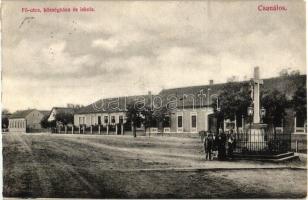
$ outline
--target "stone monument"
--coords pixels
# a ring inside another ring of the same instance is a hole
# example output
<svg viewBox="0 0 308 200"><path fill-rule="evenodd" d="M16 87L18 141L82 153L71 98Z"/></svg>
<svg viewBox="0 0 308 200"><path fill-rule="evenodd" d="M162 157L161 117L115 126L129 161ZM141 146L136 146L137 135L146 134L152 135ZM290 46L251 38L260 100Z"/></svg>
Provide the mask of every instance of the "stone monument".
<svg viewBox="0 0 308 200"><path fill-rule="evenodd" d="M265 129L268 125L261 123L261 119L260 112L261 108L260 101L260 85L262 85L264 81L260 79L260 72L259 67L255 67L254 70L254 78L253 78L251 83L253 87L252 93L253 99L253 123L249 125L248 132L248 146L250 151L262 151L266 148L267 148L266 138L266 134Z"/></svg>

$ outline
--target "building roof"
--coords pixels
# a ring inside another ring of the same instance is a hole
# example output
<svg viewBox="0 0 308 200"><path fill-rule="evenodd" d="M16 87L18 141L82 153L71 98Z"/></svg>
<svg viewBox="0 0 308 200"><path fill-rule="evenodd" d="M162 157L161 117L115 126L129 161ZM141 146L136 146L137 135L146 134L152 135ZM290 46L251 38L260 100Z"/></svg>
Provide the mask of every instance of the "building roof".
<svg viewBox="0 0 308 200"><path fill-rule="evenodd" d="M51 115L50 114L51 111L47 110L46 110L39 110L39 112L40 112L45 116Z"/></svg>
<svg viewBox="0 0 308 200"><path fill-rule="evenodd" d="M13 114L9 113L5 113L1 115L3 116L1 117L8 117L8 118Z"/></svg>
<svg viewBox="0 0 308 200"><path fill-rule="evenodd" d="M204 107L208 106L208 95L214 97L215 95L219 95L223 88L227 84L224 83L220 84L216 84L197 86L185 87L179 88L165 89L160 92L159 95L163 100L164 106L168 102L172 102L170 101L176 102L177 107L183 107L187 108L195 106L196 107Z"/></svg>
<svg viewBox="0 0 308 200"><path fill-rule="evenodd" d="M306 80L307 76L305 75L299 75L297 76L289 76L277 77L273 78L263 79L264 83L261 88L262 91L262 89L273 90L277 90L280 92L284 93L288 99L292 99L293 96L295 92L299 86L305 86L306 88Z"/></svg>
<svg viewBox="0 0 308 200"><path fill-rule="evenodd" d="M98 113L107 113L122 112L126 110L128 104L135 103L143 101L149 102L149 95L137 95L137 96L117 97L113 98L101 99L87 106L80 108L77 112L76 110L76 114Z"/></svg>
<svg viewBox="0 0 308 200"><path fill-rule="evenodd" d="M178 108L183 107L187 108L198 107L206 107L211 105L216 96L220 94L224 88L228 86L228 83L218 83L220 84L203 85L199 86L195 86L176 88L166 89L162 90L158 95L154 95L156 99L161 98L163 106L167 104L165 103L175 100ZM82 108L75 112L76 114L99 113L105 113L118 112L125 111L125 106L133 102L140 101L140 99L145 98L146 101L149 101L150 97L149 95L138 95L140 96L119 97L115 98L101 99L87 106ZM264 84L261 86L261 90L277 90L285 94L290 99L293 95L299 85L306 85L306 75L301 75L297 76L277 77L274 78L262 79ZM234 82L243 86L251 81L241 81L239 82ZM161 103L153 100L154 104L158 105ZM209 102L207 98L208 94L211 97ZM204 98L201 98L200 95L204 95ZM117 107L120 109L113 109Z"/></svg>
<svg viewBox="0 0 308 200"><path fill-rule="evenodd" d="M53 107L52 110L56 110L57 113L65 113L74 114L76 110L77 109L65 107Z"/></svg>
<svg viewBox="0 0 308 200"><path fill-rule="evenodd" d="M166 102L168 97L174 96L177 97L177 107L184 107L186 108L194 106L196 107L201 105L205 107L208 106L208 101L204 98L202 103L200 98L201 90L205 94L213 97L219 95L222 91L223 88L228 86L228 83L222 83L218 84L206 85L199 86L183 87L179 88L165 89L160 92L159 95L164 98L164 102ZM296 89L300 85L306 85L306 75L300 75L298 76L277 77L271 78L263 79L263 85L261 85L261 90L277 90L285 94L288 99L291 99ZM234 82L243 85L247 83L251 82L249 81ZM213 99L211 98L209 102L211 104ZM192 96L195 96L194 101Z"/></svg>
<svg viewBox="0 0 308 200"><path fill-rule="evenodd" d="M32 112L36 110L37 109L30 109L26 110L23 110L14 112L10 117L10 119L22 118L26 118L26 116L27 116Z"/></svg>

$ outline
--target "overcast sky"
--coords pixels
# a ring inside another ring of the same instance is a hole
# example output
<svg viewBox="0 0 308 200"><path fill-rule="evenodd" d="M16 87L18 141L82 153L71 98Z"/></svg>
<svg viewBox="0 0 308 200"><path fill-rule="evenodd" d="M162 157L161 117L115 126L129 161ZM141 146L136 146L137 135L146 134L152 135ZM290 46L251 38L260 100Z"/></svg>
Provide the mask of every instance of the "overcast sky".
<svg viewBox="0 0 308 200"><path fill-rule="evenodd" d="M272 3L263 1L236 1L232 2L222 1L193 1L189 2L165 1L108 2L90 1L83 2L73 1L55 1L51 3L7 1L3 1L3 41L2 98L3 106L11 111L28 108L49 109L54 106L65 106L67 102L87 105L101 98L145 94L150 90L157 94L161 89L185 86L208 84L209 79L213 79L215 83L224 82L232 75L238 76L240 80L251 78L254 66L259 66L262 78L277 76L280 70L287 67L293 70L300 70L301 74L306 74L305 45L305 8L304 1L296 1L276 1ZM82 13L22 13L20 8L66 7L79 6L93 7L96 12ZM257 9L260 4L285 6L288 11L278 12L261 12Z"/></svg>

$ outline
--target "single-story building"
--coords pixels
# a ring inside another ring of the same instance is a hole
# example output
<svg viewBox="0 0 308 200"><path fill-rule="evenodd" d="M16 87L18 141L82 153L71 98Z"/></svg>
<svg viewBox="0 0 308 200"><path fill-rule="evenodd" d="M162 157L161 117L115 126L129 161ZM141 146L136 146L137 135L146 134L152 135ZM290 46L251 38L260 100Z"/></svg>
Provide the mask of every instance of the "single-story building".
<svg viewBox="0 0 308 200"><path fill-rule="evenodd" d="M149 100L148 95L140 95L138 96L134 96L122 97L103 99L97 101L87 106L80 108L74 115L74 126L80 127L84 129L91 129L90 131L92 132L92 128L99 132L103 131L112 132L118 134L123 134L124 129L131 129L131 126L126 123L126 114L127 106L132 103L140 101L141 102L145 101L148 102ZM144 130L142 124L137 126L137 130Z"/></svg>
<svg viewBox="0 0 308 200"><path fill-rule="evenodd" d="M49 122L55 120L56 114L61 113L71 114L73 115L75 111L75 109L74 108L62 107L53 107L51 111L50 110L48 120Z"/></svg>
<svg viewBox="0 0 308 200"><path fill-rule="evenodd" d="M222 83L216 84L211 80L208 85L197 86L167 89L162 90L158 95L152 95L152 94L128 97L120 97L100 100L82 108L74 114L74 125L78 127L89 127L96 126L103 127L114 126L119 132L119 128L117 125L126 123L125 115L126 111L126 106L132 102L137 101L144 98L146 102L148 102L156 109L159 105L168 106L170 111L168 117L168 123L161 124L149 130L153 132L162 132L174 134L196 134L202 131L217 131L217 126L226 129L230 126L235 128L242 129L245 127L245 119L235 119L235 121L225 120L223 124L217 124L217 120L214 115L212 104L219 104L219 96L228 83ZM300 75L298 76L292 76L263 79L263 84L260 90L277 90L285 94L288 100L292 99L294 93L299 85L306 86L306 75ZM289 109L287 112L286 121L282 122L281 127L289 132L293 132L295 126L293 112ZM298 126L303 126L307 119L302 119ZM250 82L248 81L237 82L243 84Z"/></svg>
<svg viewBox="0 0 308 200"><path fill-rule="evenodd" d="M27 110L17 111L10 116L9 121L9 132L30 132L34 131L39 130L42 128L41 125L41 121L44 116L44 114L47 112L42 112L38 110L34 109L29 109Z"/></svg>
<svg viewBox="0 0 308 200"><path fill-rule="evenodd" d="M166 103L172 101L176 108L171 112L170 121L170 133L197 133L201 131L206 131L210 130L215 132L217 130L217 126L221 126L221 128L226 129L230 123L234 125L232 127L242 129L245 125L245 119L235 119L235 121L225 120L222 125L218 125L214 115L213 116L214 111L211 105L220 103L218 98L221 93L223 88L228 84L226 83L213 84L213 80L210 80L208 85L187 87L168 89L164 89L157 95L164 98ZM277 90L285 94L287 99L290 101L299 85L306 86L306 74L293 77L279 77L263 79L263 85L261 86L261 90ZM287 109L286 121L280 125L289 132L294 132L294 127L296 127L293 114L292 109ZM307 119L301 119L300 124L297 120L297 126L304 127ZM249 81L238 82L243 85Z"/></svg>

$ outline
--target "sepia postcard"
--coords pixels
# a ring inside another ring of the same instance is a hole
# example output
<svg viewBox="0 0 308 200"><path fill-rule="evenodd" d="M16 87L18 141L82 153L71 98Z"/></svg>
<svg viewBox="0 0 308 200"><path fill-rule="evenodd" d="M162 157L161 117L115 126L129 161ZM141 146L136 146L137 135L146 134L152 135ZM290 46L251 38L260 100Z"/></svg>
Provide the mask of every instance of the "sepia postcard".
<svg viewBox="0 0 308 200"><path fill-rule="evenodd" d="M307 199L307 141L306 2L302 0L278 0L274 1L256 0L186 0L154 1L130 0L119 1L79 0L1 0L1 101L2 181L1 190L4 199L16 198L137 199L291 199Z"/></svg>

